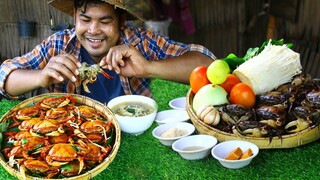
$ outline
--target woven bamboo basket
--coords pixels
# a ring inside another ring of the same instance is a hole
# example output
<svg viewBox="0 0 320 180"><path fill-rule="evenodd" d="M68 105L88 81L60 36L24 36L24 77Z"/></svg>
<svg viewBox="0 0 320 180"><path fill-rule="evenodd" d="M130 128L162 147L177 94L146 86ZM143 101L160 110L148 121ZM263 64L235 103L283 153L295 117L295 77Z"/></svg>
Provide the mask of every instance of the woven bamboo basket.
<svg viewBox="0 0 320 180"><path fill-rule="evenodd" d="M314 141L320 138L320 127L316 126L313 128L308 128L302 131L295 133L281 136L281 138L277 137L273 137L272 139L264 137L260 138L260 137L241 136L225 132L215 128L206 124L197 117L192 107L193 97L194 99L194 94L190 89L187 94L187 105L186 109L191 120L194 125L199 133L211 135L217 138L219 142L231 140L243 140L251 142L257 145L261 149L266 149L287 148L291 148L300 146Z"/></svg>
<svg viewBox="0 0 320 180"><path fill-rule="evenodd" d="M85 180L90 179L100 173L109 166L110 163L112 162L116 155L120 146L121 134L120 126L113 113L108 107L101 103L90 98L81 95L61 93L47 93L27 99L23 101L11 109L0 118L0 123L5 122L9 119L8 118L13 111L18 110L22 108L34 105L36 101L37 102L49 97L60 97L68 95L74 97L77 104L81 104L89 106L93 108L102 112L113 124L115 128L115 138L112 151L110 153L101 163L91 170L79 175L66 178L62 178L68 180ZM10 174L19 179L24 179L28 180L35 179L39 180L46 178L33 177L28 175L24 178L21 173L7 164L3 156L0 156L0 163Z"/></svg>

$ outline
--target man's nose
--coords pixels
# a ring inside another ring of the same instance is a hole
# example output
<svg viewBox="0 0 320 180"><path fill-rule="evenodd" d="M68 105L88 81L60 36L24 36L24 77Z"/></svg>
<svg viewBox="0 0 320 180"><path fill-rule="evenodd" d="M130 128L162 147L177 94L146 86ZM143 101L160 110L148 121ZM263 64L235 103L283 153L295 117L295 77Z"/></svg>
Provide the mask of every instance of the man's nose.
<svg viewBox="0 0 320 180"><path fill-rule="evenodd" d="M99 34L101 32L100 28L99 23L94 22L90 24L88 32L91 34Z"/></svg>

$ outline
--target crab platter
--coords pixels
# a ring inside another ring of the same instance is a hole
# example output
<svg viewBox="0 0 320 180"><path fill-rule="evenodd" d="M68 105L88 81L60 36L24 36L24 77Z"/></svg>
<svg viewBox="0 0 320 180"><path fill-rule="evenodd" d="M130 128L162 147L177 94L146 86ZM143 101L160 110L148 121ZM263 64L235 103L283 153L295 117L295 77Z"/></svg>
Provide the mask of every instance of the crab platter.
<svg viewBox="0 0 320 180"><path fill-rule="evenodd" d="M89 179L101 172L112 162L119 148L121 135L120 127L114 115L110 109L104 105L94 100L80 95L60 93L49 93L33 97L23 101L13 108L8 111L1 119L1 133L2 137L0 162L7 171L14 176L20 179L46 178L55 179Z"/></svg>
<svg viewBox="0 0 320 180"><path fill-rule="evenodd" d="M293 51L285 45L273 45L267 44L259 53L247 59L238 64L230 71L227 63L226 79L216 84L210 82L206 83L196 92L191 83L191 88L187 95L187 111L198 132L215 136L220 142L230 140L246 140L254 143L262 149L281 148L290 148L300 146L314 141L320 138L320 80L312 77L307 73L302 72L299 54ZM210 78L215 80L223 74L217 74L218 70L214 69L210 65L205 74ZM226 84L229 76L238 81L229 81L228 87ZM226 59L218 61L226 64Z"/></svg>

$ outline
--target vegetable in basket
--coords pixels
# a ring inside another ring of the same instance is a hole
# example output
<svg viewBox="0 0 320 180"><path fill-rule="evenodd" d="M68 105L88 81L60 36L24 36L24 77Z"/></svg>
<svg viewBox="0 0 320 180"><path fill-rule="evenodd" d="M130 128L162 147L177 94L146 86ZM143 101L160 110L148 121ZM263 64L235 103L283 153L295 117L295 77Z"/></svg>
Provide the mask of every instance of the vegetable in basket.
<svg viewBox="0 0 320 180"><path fill-rule="evenodd" d="M286 45L286 47L290 48L294 45L291 43L285 44L283 39L277 40L269 39L271 40L264 41L262 45L260 47L250 48L247 51L244 57L237 57L235 54L231 53L226 57L223 60L227 62L230 68L231 72L234 70L243 63L249 59L254 57L255 56L256 56L262 52L268 44L279 46Z"/></svg>

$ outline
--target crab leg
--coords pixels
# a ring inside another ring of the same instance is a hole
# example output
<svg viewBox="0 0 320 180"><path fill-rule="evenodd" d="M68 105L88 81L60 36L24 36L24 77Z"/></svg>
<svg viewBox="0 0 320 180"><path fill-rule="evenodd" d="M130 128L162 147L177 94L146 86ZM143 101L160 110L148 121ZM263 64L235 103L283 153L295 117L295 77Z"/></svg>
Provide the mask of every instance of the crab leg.
<svg viewBox="0 0 320 180"><path fill-rule="evenodd" d="M101 69L100 68L100 73L105 77L108 79L110 79L114 77L110 75Z"/></svg>

